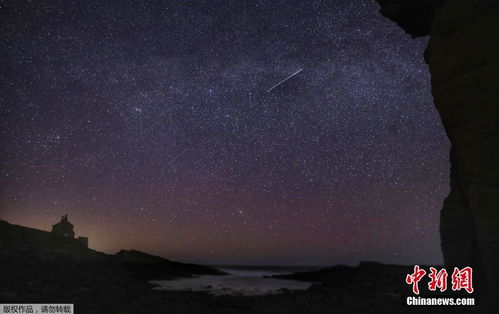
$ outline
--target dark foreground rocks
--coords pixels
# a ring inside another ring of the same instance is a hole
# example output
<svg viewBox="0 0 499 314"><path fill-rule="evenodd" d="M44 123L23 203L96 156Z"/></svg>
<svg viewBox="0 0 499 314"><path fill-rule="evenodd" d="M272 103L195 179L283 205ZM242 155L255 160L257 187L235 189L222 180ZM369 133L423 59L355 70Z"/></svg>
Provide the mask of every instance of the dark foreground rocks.
<svg viewBox="0 0 499 314"><path fill-rule="evenodd" d="M386 265L378 263L361 263L358 267L336 266L316 271L277 276L283 279L311 281L317 283L305 291L283 291L278 295L248 296L229 295L216 297L204 292L168 291L154 290L149 281L201 275L224 275L221 271L211 267L176 262L164 258L133 250L123 250L114 255L105 254L88 248L77 242L39 230L13 225L0 220L0 303L74 303L76 313L197 313L367 313L472 312L477 307L407 307L404 300L411 294L411 288L405 282L405 276L413 270L408 266Z"/></svg>
<svg viewBox="0 0 499 314"><path fill-rule="evenodd" d="M313 281L318 283L305 291L285 291L281 294L260 296L238 296L230 295L217 297L201 292L183 292L154 290L152 285L148 281L152 279L165 279L188 275L167 267L145 263L127 263L107 264L71 263L67 264L29 265L2 267L0 271L0 303L74 303L76 313L260 313L418 313L422 312L439 313L465 313L472 312L478 308L436 307L409 307L405 305L405 299L410 293L410 287L404 283L405 275L411 271L411 267L379 264L375 263L363 263L359 267L337 266L314 272L279 276L284 279Z"/></svg>

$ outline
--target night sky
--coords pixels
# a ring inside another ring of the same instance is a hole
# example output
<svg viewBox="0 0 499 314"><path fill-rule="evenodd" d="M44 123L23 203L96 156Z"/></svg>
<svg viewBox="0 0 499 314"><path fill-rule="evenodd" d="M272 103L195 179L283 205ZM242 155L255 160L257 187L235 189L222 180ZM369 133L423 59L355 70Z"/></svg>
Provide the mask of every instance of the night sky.
<svg viewBox="0 0 499 314"><path fill-rule="evenodd" d="M414 39L379 14L375 1L267 1L261 0L247 1L90 1L86 0L32 1L0 1L0 46L1 162L0 219L48 231L67 212L78 236L88 236L90 247L108 252L134 248L177 260L221 264L329 265L370 260L405 264L441 262L438 229L439 212L448 190L448 141L432 101L429 74L422 56L428 38ZM302 68L299 73L267 93L270 88Z"/></svg>

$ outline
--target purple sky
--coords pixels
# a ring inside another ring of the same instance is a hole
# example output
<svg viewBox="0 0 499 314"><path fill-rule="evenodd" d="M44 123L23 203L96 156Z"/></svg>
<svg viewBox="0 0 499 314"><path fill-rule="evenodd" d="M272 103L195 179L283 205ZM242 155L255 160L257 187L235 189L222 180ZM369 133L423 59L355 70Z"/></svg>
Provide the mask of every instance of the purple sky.
<svg viewBox="0 0 499 314"><path fill-rule="evenodd" d="M432 102L429 73L422 57L427 38L413 40L394 24L380 15L375 1L189 1L77 1L11 1L2 2L0 13L1 154L0 219L47 230L66 212L78 235L90 237L90 247L108 252L133 248L179 260L206 263L328 265L369 260L408 264L441 262L438 229L439 212L448 190L448 141ZM300 69L304 70L268 93L268 89Z"/></svg>

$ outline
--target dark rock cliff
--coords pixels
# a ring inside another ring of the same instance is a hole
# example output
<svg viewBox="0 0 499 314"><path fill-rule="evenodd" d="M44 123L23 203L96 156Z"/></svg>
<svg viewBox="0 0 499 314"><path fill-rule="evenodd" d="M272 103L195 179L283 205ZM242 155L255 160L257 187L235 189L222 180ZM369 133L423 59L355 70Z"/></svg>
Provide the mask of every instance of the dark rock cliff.
<svg viewBox="0 0 499 314"><path fill-rule="evenodd" d="M440 229L441 233L441 245L446 266L471 265L475 267L475 282L484 304L491 304L490 300L499 295L499 183L499 0L426 0L422 1L410 0L378 0L381 6L381 13L395 22L414 37L427 35L431 36L424 57L429 66L432 80L432 89L435 105L439 112L451 144L451 192L445 200L441 215Z"/></svg>

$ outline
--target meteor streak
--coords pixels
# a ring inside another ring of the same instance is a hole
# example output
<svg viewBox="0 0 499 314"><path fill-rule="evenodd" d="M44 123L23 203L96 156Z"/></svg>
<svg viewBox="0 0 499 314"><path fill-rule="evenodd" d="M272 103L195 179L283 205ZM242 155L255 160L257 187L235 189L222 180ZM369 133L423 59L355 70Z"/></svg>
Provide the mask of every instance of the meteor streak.
<svg viewBox="0 0 499 314"><path fill-rule="evenodd" d="M297 74L303 70L304 69L299 69L299 70L289 76L275 85L266 91L269 92L277 87L289 79Z"/></svg>

